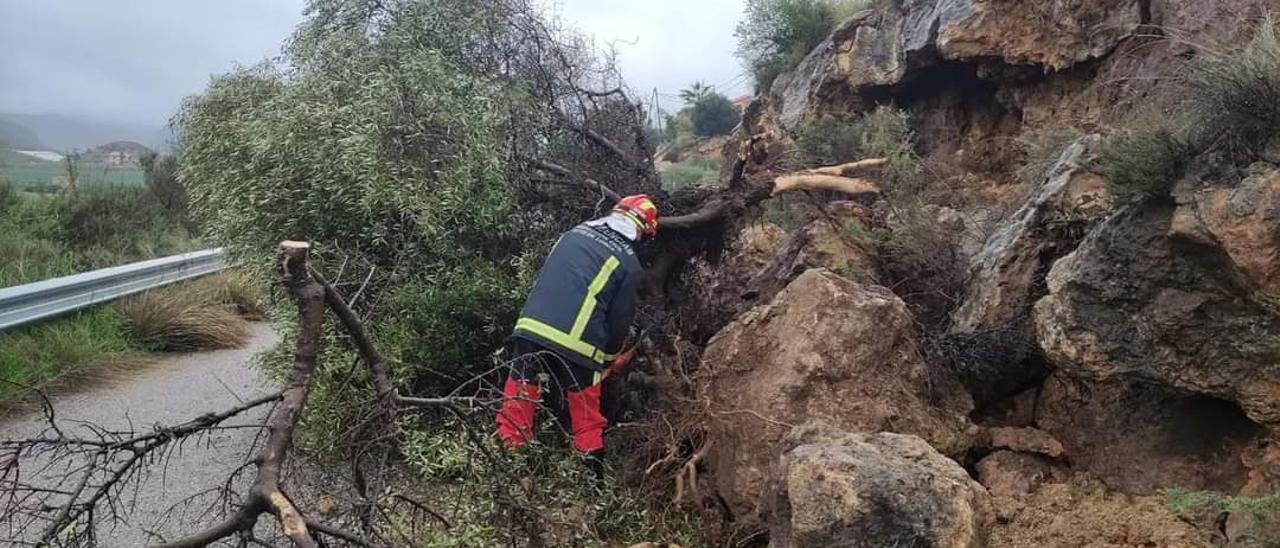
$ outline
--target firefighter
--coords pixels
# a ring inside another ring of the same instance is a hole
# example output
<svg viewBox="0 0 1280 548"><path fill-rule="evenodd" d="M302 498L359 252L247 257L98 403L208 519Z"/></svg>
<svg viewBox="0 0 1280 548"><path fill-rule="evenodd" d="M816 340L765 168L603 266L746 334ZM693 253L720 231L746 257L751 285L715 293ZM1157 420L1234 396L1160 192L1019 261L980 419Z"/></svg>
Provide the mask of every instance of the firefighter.
<svg viewBox="0 0 1280 548"><path fill-rule="evenodd" d="M601 382L608 371L614 371L626 364L634 351L629 341L642 269L634 248L641 239L653 236L658 228L658 209L647 194L624 197L608 216L576 226L557 241L541 270L515 326L512 345L512 368L504 387L503 404L496 418L498 433L509 447L520 447L532 439L537 403L542 396L537 374L543 371L564 394L570 417L574 448L599 464L604 447L603 432L607 422L601 411Z"/></svg>

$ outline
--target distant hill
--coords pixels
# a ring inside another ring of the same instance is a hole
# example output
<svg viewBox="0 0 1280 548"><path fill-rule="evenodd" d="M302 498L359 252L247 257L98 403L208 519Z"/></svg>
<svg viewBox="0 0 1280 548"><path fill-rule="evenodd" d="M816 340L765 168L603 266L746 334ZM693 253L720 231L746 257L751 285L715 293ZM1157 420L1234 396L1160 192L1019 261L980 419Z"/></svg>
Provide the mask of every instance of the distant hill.
<svg viewBox="0 0 1280 548"><path fill-rule="evenodd" d="M41 145L38 149L50 149L62 152L90 150L104 143L127 141L138 143L153 150L167 150L168 131L164 127L139 124L104 122L74 116L54 115L0 114L0 139L4 138L6 127L26 128L25 134L16 130L17 136L27 140L34 136L34 142ZM11 142L10 148L22 148Z"/></svg>
<svg viewBox="0 0 1280 548"><path fill-rule="evenodd" d="M0 148L6 148L20 150L44 150L48 148L41 141L35 132L22 124L0 117Z"/></svg>

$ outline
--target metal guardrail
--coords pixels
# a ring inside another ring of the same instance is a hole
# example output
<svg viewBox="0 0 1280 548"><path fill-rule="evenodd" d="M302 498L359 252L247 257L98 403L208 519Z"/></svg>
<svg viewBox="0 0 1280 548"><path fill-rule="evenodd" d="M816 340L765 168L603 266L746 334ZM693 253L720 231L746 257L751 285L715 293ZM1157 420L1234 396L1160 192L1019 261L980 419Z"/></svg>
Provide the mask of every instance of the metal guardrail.
<svg viewBox="0 0 1280 548"><path fill-rule="evenodd" d="M224 269L223 249L217 248L150 260L22 285L0 289L0 330L29 323L180 281L212 273Z"/></svg>

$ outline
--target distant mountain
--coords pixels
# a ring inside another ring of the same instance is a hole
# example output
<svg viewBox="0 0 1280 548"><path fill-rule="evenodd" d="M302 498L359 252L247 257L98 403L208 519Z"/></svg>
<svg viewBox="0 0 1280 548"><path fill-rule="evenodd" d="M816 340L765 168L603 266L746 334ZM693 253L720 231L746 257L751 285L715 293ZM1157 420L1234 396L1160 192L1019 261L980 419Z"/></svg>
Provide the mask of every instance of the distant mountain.
<svg viewBox="0 0 1280 548"><path fill-rule="evenodd" d="M43 150L47 148L34 131L23 125L0 117L0 148L6 148L20 150Z"/></svg>
<svg viewBox="0 0 1280 548"><path fill-rule="evenodd" d="M139 124L104 122L81 117L56 115L0 114L0 136L4 135L4 128L10 126L24 127L36 137L36 142L43 144L42 149L51 149L63 152L75 150L89 150L105 143L120 141L133 141L155 150L168 150L168 131L164 127Z"/></svg>

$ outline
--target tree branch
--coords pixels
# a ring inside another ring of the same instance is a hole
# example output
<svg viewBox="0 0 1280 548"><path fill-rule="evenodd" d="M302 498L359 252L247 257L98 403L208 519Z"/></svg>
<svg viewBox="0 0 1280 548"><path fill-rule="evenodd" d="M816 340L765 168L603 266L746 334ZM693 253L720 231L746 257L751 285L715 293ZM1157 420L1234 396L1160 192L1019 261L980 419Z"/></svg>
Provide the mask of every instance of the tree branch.
<svg viewBox="0 0 1280 548"><path fill-rule="evenodd" d="M540 169L551 172L564 177L575 178L575 175L569 169L546 160L535 159L529 161L532 165ZM621 200L622 196L602 183L588 177L578 177L583 182L593 187L598 190L607 198L615 203Z"/></svg>

